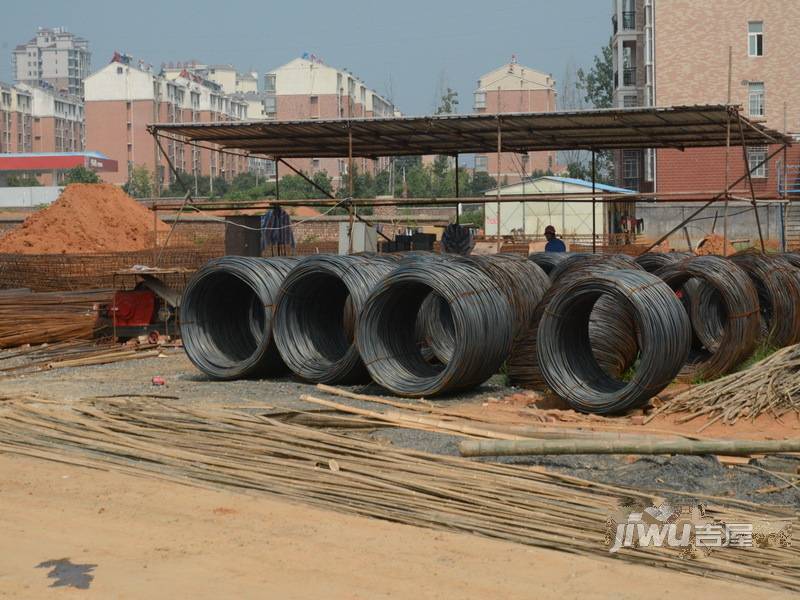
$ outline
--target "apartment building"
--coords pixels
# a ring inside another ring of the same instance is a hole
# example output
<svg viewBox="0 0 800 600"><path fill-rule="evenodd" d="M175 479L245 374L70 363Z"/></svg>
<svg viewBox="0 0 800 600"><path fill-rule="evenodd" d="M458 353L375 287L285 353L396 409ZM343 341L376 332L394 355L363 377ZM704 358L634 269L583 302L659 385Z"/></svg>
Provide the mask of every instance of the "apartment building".
<svg viewBox="0 0 800 600"><path fill-rule="evenodd" d="M265 74L264 85L264 116L271 119L284 120L354 118L372 118L394 116L395 108L392 102L380 95L350 71L330 66L311 56L303 56ZM332 179L336 187L341 180L341 176L347 172L347 160L332 158L312 158L290 160L291 165L310 174L324 170ZM356 166L362 172L375 172L388 167L388 159L382 158L375 161L368 159L356 159Z"/></svg>
<svg viewBox="0 0 800 600"><path fill-rule="evenodd" d="M83 102L77 96L65 96L54 93L51 90L20 84L16 88L29 94L32 102L32 138L31 151L45 153L80 152L84 150L84 109Z"/></svg>
<svg viewBox="0 0 800 600"><path fill-rule="evenodd" d="M152 173L156 173L162 185L169 185L174 178L154 139L146 130L146 125L155 122L211 122L241 120L247 118L247 103L236 96L225 92L220 84L205 79L186 69L168 78L145 65L137 65L127 56L116 54L111 62L86 78L86 146L100 152L121 164L118 173L104 173L103 178L110 183L121 184L126 182L133 167L143 165ZM164 140L163 148L178 171L201 176L221 177L231 179L248 168L248 162L246 158L226 154L205 148L199 148Z"/></svg>
<svg viewBox="0 0 800 600"><path fill-rule="evenodd" d="M484 114L495 114L525 112L548 112L556 110L556 92L554 79L549 75L517 63L515 57L510 62L482 76L478 81L477 88L474 93L474 112ZM554 173L561 169L556 165L556 152L533 152L523 155L512 153L502 153L499 167L500 183L515 183L537 171ZM498 157L497 153L475 155L475 171L484 171L496 178L498 173Z"/></svg>
<svg viewBox="0 0 800 600"><path fill-rule="evenodd" d="M162 65L162 72L167 79L176 79L182 72L187 71L207 80L218 84L226 94L241 94L258 92L258 74L254 72L240 72L232 65L208 65L191 61L185 62L169 63L169 65Z"/></svg>
<svg viewBox="0 0 800 600"><path fill-rule="evenodd" d="M63 27L55 28L39 28L33 38L25 44L18 45L12 52L13 70L16 82L23 83L36 87L50 87L57 92L75 96L83 97L83 81L89 75L91 58L88 40L67 32Z"/></svg>
<svg viewBox="0 0 800 600"><path fill-rule="evenodd" d="M33 100L30 92L12 85L0 83L0 154L7 153L28 153L33 151Z"/></svg>
<svg viewBox="0 0 800 600"><path fill-rule="evenodd" d="M680 0L613 0L613 19L614 105L621 107L708 104L728 103L730 48L730 103L742 106L744 115L771 128L796 135L800 132L800 80L796 76L796 58L800 52L800 38L796 35L800 20L800 3L777 0L729 0L723 4ZM615 157L617 183L626 188L666 192L723 189L725 181L725 148L618 152ZM779 155L765 165L752 171L756 193L775 195L782 189L783 157ZM730 151L730 182L745 174L745 160L739 146ZM747 147L747 162L752 168L763 160L775 147ZM799 174L800 149L791 148L788 154L790 176Z"/></svg>

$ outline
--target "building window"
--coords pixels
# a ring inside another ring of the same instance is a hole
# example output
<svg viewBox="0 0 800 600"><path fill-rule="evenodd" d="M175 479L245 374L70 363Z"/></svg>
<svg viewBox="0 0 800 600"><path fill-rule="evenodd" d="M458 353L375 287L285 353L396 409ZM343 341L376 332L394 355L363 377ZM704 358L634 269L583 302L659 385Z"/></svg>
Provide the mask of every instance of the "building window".
<svg viewBox="0 0 800 600"><path fill-rule="evenodd" d="M123 68L118 66L116 69L116 73L119 75L122 75L123 73Z"/></svg>
<svg viewBox="0 0 800 600"><path fill-rule="evenodd" d="M319 100L318 96L310 96L310 114L311 118L319 118L320 114L319 109Z"/></svg>
<svg viewBox="0 0 800 600"><path fill-rule="evenodd" d="M763 56L763 21L752 21L748 23L748 55L752 57L757 56Z"/></svg>
<svg viewBox="0 0 800 600"><path fill-rule="evenodd" d="M623 106L626 108L632 108L638 106L638 99L637 95L628 94L623 96Z"/></svg>
<svg viewBox="0 0 800 600"><path fill-rule="evenodd" d="M767 166L766 161L768 152L767 147L751 147L747 149L748 165L752 178L767 178Z"/></svg>
<svg viewBox="0 0 800 600"><path fill-rule="evenodd" d="M320 167L320 159L316 158L314 158L311 163L312 171L315 172L319 171Z"/></svg>
<svg viewBox="0 0 800 600"><path fill-rule="evenodd" d="M765 116L765 91L763 82L749 82L748 85L749 113L750 116L762 117Z"/></svg>
<svg viewBox="0 0 800 600"><path fill-rule="evenodd" d="M269 93L275 93L276 89L276 74L265 74L265 91Z"/></svg>
<svg viewBox="0 0 800 600"><path fill-rule="evenodd" d="M488 172L488 156L475 156L475 168L476 172Z"/></svg>
<svg viewBox="0 0 800 600"><path fill-rule="evenodd" d="M486 91L476 91L474 94L474 109L484 109L486 106Z"/></svg>
<svg viewBox="0 0 800 600"><path fill-rule="evenodd" d="M633 151L627 150L623 152L623 174L624 186L630 189L638 189L639 181L639 151Z"/></svg>

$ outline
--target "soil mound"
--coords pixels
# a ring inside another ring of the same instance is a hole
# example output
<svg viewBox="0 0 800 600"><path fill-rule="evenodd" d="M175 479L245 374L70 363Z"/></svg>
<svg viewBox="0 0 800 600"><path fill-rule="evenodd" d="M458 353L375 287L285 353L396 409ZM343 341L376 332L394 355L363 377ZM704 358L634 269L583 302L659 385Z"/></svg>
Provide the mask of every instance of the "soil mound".
<svg viewBox="0 0 800 600"><path fill-rule="evenodd" d="M74 254L137 251L150 248L154 246L153 213L123 192L119 187L108 184L71 184L65 188L55 203L29 217L19 226L0 237L0 253L25 254ZM169 225L159 220L156 225L159 232L169 231Z"/></svg>

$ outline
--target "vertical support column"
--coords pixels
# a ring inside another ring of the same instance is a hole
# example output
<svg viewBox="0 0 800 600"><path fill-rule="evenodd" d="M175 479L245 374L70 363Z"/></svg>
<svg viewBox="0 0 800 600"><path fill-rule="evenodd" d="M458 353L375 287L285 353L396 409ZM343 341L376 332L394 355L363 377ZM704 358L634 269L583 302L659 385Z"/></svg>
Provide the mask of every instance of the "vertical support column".
<svg viewBox="0 0 800 600"><path fill-rule="evenodd" d="M594 148L592 148L592 254L597 253L597 198L595 195L595 180L597 177L597 168ZM564 235L563 230L560 235Z"/></svg>
<svg viewBox="0 0 800 600"><path fill-rule="evenodd" d="M352 129L350 125L348 125L348 193L350 201L348 204L349 224L348 235L348 254L352 254L353 250L353 241L352 237L353 233L354 218L353 207L352 203L354 190L353 156L353 146Z"/></svg>
<svg viewBox="0 0 800 600"><path fill-rule="evenodd" d="M742 148L744 166L746 171L746 178L749 186L751 198L751 202L753 209L759 237L761 252L765 253L765 244L760 222L760 218L752 179L752 173L749 164L746 144L743 127L737 110L736 117L740 135Z"/></svg>
<svg viewBox="0 0 800 600"><path fill-rule="evenodd" d="M454 154L455 166L455 197L459 199L459 167L458 162L459 158L459 154L457 152ZM460 224L460 202L456 202L456 224Z"/></svg>
<svg viewBox="0 0 800 600"><path fill-rule="evenodd" d="M727 105L728 110L726 140L725 161L725 196L723 226L723 256L727 256L728 238L729 189L729 164L731 115L730 111L731 97L732 73L732 46L729 46L728 59ZM745 168L748 168L747 161L745 161Z"/></svg>
<svg viewBox="0 0 800 600"><path fill-rule="evenodd" d="M281 159L275 156L275 197L277 202L279 199L279 163Z"/></svg>
<svg viewBox="0 0 800 600"><path fill-rule="evenodd" d="M501 172L502 132L501 134L501 120L498 114L497 119L497 166L496 173L497 177L496 186L496 198L497 236L496 249L498 253L501 248L501 204L500 200ZM498 96L498 103L499 101L499 94Z"/></svg>
<svg viewBox="0 0 800 600"><path fill-rule="evenodd" d="M783 187L781 196L784 201L780 207L780 213L781 217L780 221L781 229L781 252L786 252L785 212L788 206L786 202L788 198L788 182L787 178L788 174L787 163L787 146L784 142L783 149L783 173L782 177L783 181ZM784 114L786 107L784 104Z"/></svg>

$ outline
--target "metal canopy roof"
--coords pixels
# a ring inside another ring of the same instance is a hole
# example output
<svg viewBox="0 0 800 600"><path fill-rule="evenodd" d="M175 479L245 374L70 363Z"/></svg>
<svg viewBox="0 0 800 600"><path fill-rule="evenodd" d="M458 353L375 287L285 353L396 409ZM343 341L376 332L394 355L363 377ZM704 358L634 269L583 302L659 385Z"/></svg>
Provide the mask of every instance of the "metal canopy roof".
<svg viewBox="0 0 800 600"><path fill-rule="evenodd" d="M335 120L253 121L154 124L147 127L151 134L182 138L189 143L213 144L218 148L239 150L254 154L284 158L319 157L348 157L350 132L352 132L352 156L375 158L382 156L497 152L499 130L504 152L580 149L688 148L726 145L729 118L731 145L741 145L741 140L737 120L741 122L746 145L758 145L791 143L791 138L742 117L736 108L723 105L704 105L655 108L610 109L563 112L455 115L445 116L342 119Z"/></svg>

